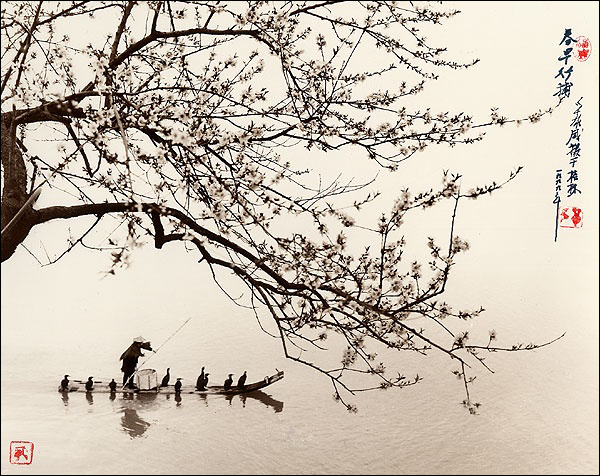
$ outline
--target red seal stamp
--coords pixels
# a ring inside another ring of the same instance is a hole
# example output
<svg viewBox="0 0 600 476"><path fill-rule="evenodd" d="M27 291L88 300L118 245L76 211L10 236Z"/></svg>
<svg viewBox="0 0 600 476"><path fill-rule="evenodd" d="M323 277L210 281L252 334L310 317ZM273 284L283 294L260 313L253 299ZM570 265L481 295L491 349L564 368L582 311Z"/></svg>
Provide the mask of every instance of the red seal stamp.
<svg viewBox="0 0 600 476"><path fill-rule="evenodd" d="M10 453L9 460L11 464L26 465L31 464L33 460L34 445L33 442L25 441L11 441L10 446Z"/></svg>
<svg viewBox="0 0 600 476"><path fill-rule="evenodd" d="M592 47L590 42L588 38L583 36L579 36L576 40L577 40L575 50L577 54L576 59L581 62L586 61L591 54Z"/></svg>
<svg viewBox="0 0 600 476"><path fill-rule="evenodd" d="M582 228L582 209L575 207L568 207L562 209L560 213L559 226L565 228Z"/></svg>

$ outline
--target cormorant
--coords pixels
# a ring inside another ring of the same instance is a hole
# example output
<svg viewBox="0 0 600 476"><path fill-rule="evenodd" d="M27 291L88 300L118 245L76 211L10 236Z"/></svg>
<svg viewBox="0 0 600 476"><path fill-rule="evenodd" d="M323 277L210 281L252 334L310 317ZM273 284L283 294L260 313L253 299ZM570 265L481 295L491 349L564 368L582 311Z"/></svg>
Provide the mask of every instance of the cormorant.
<svg viewBox="0 0 600 476"><path fill-rule="evenodd" d="M209 373L206 373L204 377L204 379L202 387L203 390L206 390L208 385L209 378Z"/></svg>
<svg viewBox="0 0 600 476"><path fill-rule="evenodd" d="M68 390L69 382L69 378L68 380L69 375L64 375L64 379L61 382L61 390L65 391Z"/></svg>
<svg viewBox="0 0 600 476"><path fill-rule="evenodd" d="M160 387L167 387L169 382L170 376L170 372L169 374L170 368L167 368L167 372L165 376L163 378Z"/></svg>
<svg viewBox="0 0 600 476"><path fill-rule="evenodd" d="M243 374L238 380L237 385L238 388L244 388L246 379L247 377L247 373L245 370Z"/></svg>
<svg viewBox="0 0 600 476"><path fill-rule="evenodd" d="M181 382L181 378L177 378L177 380L174 386L175 388L175 392L178 393L181 391L182 384Z"/></svg>
<svg viewBox="0 0 600 476"><path fill-rule="evenodd" d="M92 379L94 378L91 376L90 376L87 381L85 385L86 391L91 391L93 388L94 383Z"/></svg>
<svg viewBox="0 0 600 476"><path fill-rule="evenodd" d="M204 380L205 375L204 372L205 367L202 367L201 373L198 378L196 384L196 388L199 390L201 390L203 386Z"/></svg>
<svg viewBox="0 0 600 476"><path fill-rule="evenodd" d="M234 374L229 374L228 379L225 380L224 385L224 390L228 390L231 389L233 382L232 375Z"/></svg>
<svg viewBox="0 0 600 476"><path fill-rule="evenodd" d="M117 387L117 383L116 382L113 378L109 384L109 387L111 392L115 392Z"/></svg>

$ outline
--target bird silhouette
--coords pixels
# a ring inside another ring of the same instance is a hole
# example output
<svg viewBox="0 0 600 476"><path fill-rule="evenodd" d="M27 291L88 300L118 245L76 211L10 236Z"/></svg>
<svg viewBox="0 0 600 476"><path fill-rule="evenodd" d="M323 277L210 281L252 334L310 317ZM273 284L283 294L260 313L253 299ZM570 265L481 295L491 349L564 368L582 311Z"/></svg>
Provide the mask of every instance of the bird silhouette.
<svg viewBox="0 0 600 476"><path fill-rule="evenodd" d="M196 388L199 390L203 388L204 384L204 380L205 376L204 371L205 367L202 367L201 372L201 373L198 378L196 384Z"/></svg>
<svg viewBox="0 0 600 476"><path fill-rule="evenodd" d="M178 393L181 391L182 384L181 382L181 378L177 378L177 380L174 386L175 388L175 392Z"/></svg>
<svg viewBox="0 0 600 476"><path fill-rule="evenodd" d="M224 385L224 389L227 390L231 389L233 382L232 375L234 374L229 374L228 378L225 380Z"/></svg>
<svg viewBox="0 0 600 476"><path fill-rule="evenodd" d="M163 378L160 386L163 387L167 387L169 383L170 377L170 372L169 374L170 368L167 368L167 372L165 376Z"/></svg>
<svg viewBox="0 0 600 476"><path fill-rule="evenodd" d="M242 388L245 386L245 382L247 377L247 373L245 370L243 374L238 380L237 385L238 388Z"/></svg>

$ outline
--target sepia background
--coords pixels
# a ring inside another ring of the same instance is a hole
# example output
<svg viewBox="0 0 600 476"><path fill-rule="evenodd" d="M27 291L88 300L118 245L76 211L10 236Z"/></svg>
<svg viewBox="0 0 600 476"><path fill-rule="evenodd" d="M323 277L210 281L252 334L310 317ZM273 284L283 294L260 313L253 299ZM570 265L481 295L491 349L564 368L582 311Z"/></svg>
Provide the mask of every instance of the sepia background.
<svg viewBox="0 0 600 476"><path fill-rule="evenodd" d="M430 39L448 47L449 55L458 61L479 57L480 63L466 71L447 71L415 100L433 110L468 111L483 122L493 106L509 117L521 117L553 105L564 28L591 39L593 49L589 61L574 64L572 97L541 123L488 129L485 141L461 148L433 147L405 162L396 175L378 177L383 199L392 199L403 186L423 188L439 184L444 169L462 173L464 189L506 176L520 165L525 168L518 178L496 194L461 204L456 226L458 235L470 241L471 249L461 257L447 288L447 300L468 308L485 307L487 312L467 324L472 335L484 338L494 328L500 343L544 342L566 333L557 343L531 352L492 354L485 361L496 373L480 375L472 388L473 398L483 404L478 415L472 416L462 407L462 383L451 374L453 367L440 356L398 356L408 375L417 373L425 379L419 385L399 390L368 392L353 397L359 413L350 414L330 397L333 391L325 377L285 360L279 343L261 331L251 311L235 306L213 282L207 270L182 249L155 250L151 245L136 251L130 268L108 277L109 257L78 248L52 266L42 267L22 248L2 266L1 295L2 329L2 474L61 474L198 474L475 474L598 474L598 51L598 2L455 2L461 13ZM65 372L80 379L120 377L118 356L138 334L160 346L189 316L191 320L148 364L162 375L165 369L193 384L202 366L207 366L213 385L247 370L249 383L282 369L286 377L254 398L186 395L179 402L164 396L130 400L96 393L90 402L82 393L71 394L66 402L55 389ZM558 241L554 242L554 170L567 167L566 145L577 98L582 97L582 154L578 165L581 194L563 201L583 209L583 228L559 230ZM406 224L418 250L418 239L448 228L448 210L440 209L416 215ZM34 464L24 467L10 465L7 456L13 439L35 442ZM28 236L27 247L41 253L43 241L67 225L53 222ZM369 177L373 170L350 167L347 158L334 157L322 173L346 170L346 176ZM242 289L234 280L226 283L234 294Z"/></svg>

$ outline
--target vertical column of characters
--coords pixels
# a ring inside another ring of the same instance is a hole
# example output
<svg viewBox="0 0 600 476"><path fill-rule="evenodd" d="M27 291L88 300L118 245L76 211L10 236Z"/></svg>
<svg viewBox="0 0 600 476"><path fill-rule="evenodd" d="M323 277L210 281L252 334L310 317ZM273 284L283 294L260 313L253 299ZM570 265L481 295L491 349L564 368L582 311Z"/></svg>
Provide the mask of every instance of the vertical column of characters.
<svg viewBox="0 0 600 476"><path fill-rule="evenodd" d="M582 208L575 204L567 207L561 207L562 200L563 180L564 176L567 200L582 193L579 182L580 178L578 163L581 153L582 110L584 97L580 97L575 104L575 109L570 125L570 133L566 144L569 163L564 175L562 166L555 169L553 204L556 208L554 235L554 242L558 241L558 228L581 228L583 223L583 215ZM570 97L574 85L572 81L573 69L573 64L569 65L570 58L574 57L580 62L586 61L591 56L591 43L588 38L581 36L573 39L572 28L565 28L562 39L558 46L566 46L558 58L561 66L554 78L558 78L559 82L556 87L557 91L552 95L558 97L559 103Z"/></svg>
<svg viewBox="0 0 600 476"><path fill-rule="evenodd" d="M581 151L580 139L581 135L581 114L583 97L580 97L576 104L576 108L573 114L573 118L570 125L570 135L566 143L567 149L567 155L569 158L569 168L566 179L567 185L567 189L566 194L568 198L582 193L579 187L579 175L577 167L577 163L580 157ZM572 206L561 209L560 226L564 228L580 228L582 225L582 209L578 206Z"/></svg>

